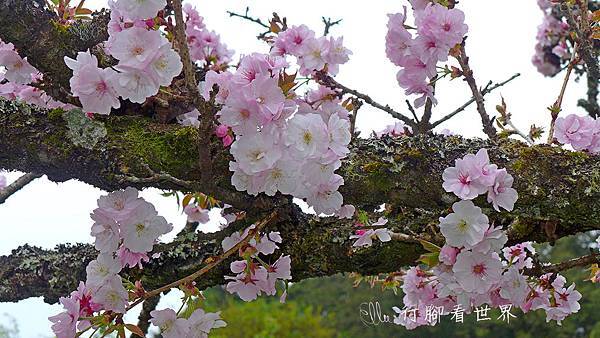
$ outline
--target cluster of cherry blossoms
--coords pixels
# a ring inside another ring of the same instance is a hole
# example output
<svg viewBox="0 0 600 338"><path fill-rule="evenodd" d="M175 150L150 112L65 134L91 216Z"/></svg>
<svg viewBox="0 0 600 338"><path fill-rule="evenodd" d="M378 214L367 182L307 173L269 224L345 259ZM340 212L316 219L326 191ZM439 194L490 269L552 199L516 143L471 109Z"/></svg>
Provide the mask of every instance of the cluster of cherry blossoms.
<svg viewBox="0 0 600 338"><path fill-rule="evenodd" d="M33 82L38 82L43 78L40 72L27 62L27 58L21 58L15 49L13 43L5 43L0 40L0 96L9 100L14 100L18 99L30 104L52 109L55 108L63 108L68 109L73 106L66 104L57 101L48 96L43 90L29 85Z"/></svg>
<svg viewBox="0 0 600 338"><path fill-rule="evenodd" d="M160 236L171 231L172 227L165 219L157 214L154 206L138 196L138 191L132 187L127 189L113 192L99 198L97 207L90 216L94 222L90 233L95 239L95 247L100 252L97 258L89 263L86 269L86 282L80 282L78 289L69 296L60 298L65 311L48 319L53 323L52 329L58 338L71 338L76 336L78 332L107 325L106 317L101 314L122 314L127 311L130 300L143 296L145 292L140 282L131 283L122 279L119 274L125 266L142 268L142 261L149 262L148 254ZM220 319L220 313L208 313L197 307L188 318L178 318L180 314L170 309L151 311L151 322L160 328L163 338L206 337L211 329L226 326L225 322ZM193 286L192 291L185 288L187 300L200 292Z"/></svg>
<svg viewBox="0 0 600 338"><path fill-rule="evenodd" d="M225 145L231 144L231 153L236 161L230 162L230 170L234 172L231 183L240 191L246 191L253 196L263 192L271 196L278 192L303 199L318 213L332 214L337 212L349 213L349 207L342 207L343 198L337 190L344 183L343 178L334 172L341 166L341 161L349 152L348 145L351 139L348 109L343 107L337 93L325 87L310 91L303 97L297 95L294 90L296 75L285 71L291 67L285 55L294 56L297 62L297 70L302 74L311 75L318 71L336 74L339 64L347 62L350 52L341 45L342 39L330 38L315 38L315 33L304 26L293 26L277 34L270 55L255 53L243 57L234 73L209 71L204 82L200 86L205 99L209 100L214 84L219 87L214 100L223 105L217 116L222 125L217 128L217 135L222 138Z"/></svg>
<svg viewBox="0 0 600 338"><path fill-rule="evenodd" d="M291 259L289 255L281 256L272 264L267 263L258 255L267 256L273 254L278 247L276 243L281 243L282 239L279 232L271 232L267 234L259 235L261 234L251 235L250 233L255 228L254 224L243 231L236 232L222 240L222 249L226 252L234 247L248 236L254 236L247 244L239 249L239 254L244 260L233 261L230 265L231 271L237 276L225 276L225 279L231 280L226 286L226 290L231 293L237 293L240 298L245 301L250 301L254 300L264 292L267 295L274 296L277 292L276 286L277 280L281 280L283 285L283 290L280 300L284 303L287 293L287 285L285 281L291 279Z"/></svg>
<svg viewBox="0 0 600 338"><path fill-rule="evenodd" d="M600 153L600 120L594 119L588 115L584 116L580 116L573 114L563 117L557 118L553 135L556 140L563 144L569 144L576 150L580 151L584 150L594 154Z"/></svg>
<svg viewBox="0 0 600 338"><path fill-rule="evenodd" d="M185 31L192 61L198 61L205 65L210 65L215 69L221 69L229 63L234 52L228 49L227 46L220 41L220 36L213 31L209 31L206 27L203 21L203 17L199 15L196 9L189 4L185 4L182 9L186 15L186 27Z"/></svg>
<svg viewBox="0 0 600 338"><path fill-rule="evenodd" d="M150 261L147 252L151 251L158 237L171 231L172 227L163 217L159 217L153 205L138 197L138 190L131 188L114 192L99 198L97 207L90 216L94 222L90 233L95 239L95 248L100 252L97 258L89 263L85 270L87 274L85 283L81 282L78 289L71 294L69 298L62 297L59 302L64 306L65 311L48 319L53 322L52 329L59 338L74 337L77 330L85 330L99 323L93 323L89 320L78 320L82 317L90 318L95 313L103 310L118 313L125 313L129 300L129 294L119 273L125 266L141 266L142 261Z"/></svg>
<svg viewBox="0 0 600 338"><path fill-rule="evenodd" d="M440 218L440 230L446 241L445 245L438 251L439 263L428 270L417 267L409 269L403 279L404 309L394 308L398 315L394 319L395 323L410 329L423 325L436 325L440 318L430 315L435 310L440 316L461 311L469 314L473 308L486 304L506 310L515 306L525 312L542 309L546 312L547 320L556 320L559 324L567 316L578 311L581 294L574 290L575 284L567 287L565 278L557 274L546 274L537 279L528 279L524 274L524 270L534 267L531 256L536 253L530 241L509 247L504 247L508 239L505 231L489 223L489 219L470 199L488 190L491 183L501 170L487 160L487 153L482 148L476 156L471 154L462 159L457 160L456 167L447 169L444 173L444 188L455 193L462 200L453 204L451 214ZM498 203L498 199L490 199L496 209L498 205L511 210L517 195L514 191L514 196L509 199L510 208Z"/></svg>
<svg viewBox="0 0 600 338"><path fill-rule="evenodd" d="M120 108L119 97L138 103L143 103L149 97L157 94L160 87L170 85L174 77L180 74L182 68L182 64L178 54L173 50L171 42L164 37L154 19L159 11L166 7L166 0L141 2L132 0L109 1L109 6L111 10L111 19L108 25L109 39L106 43L105 48L106 52L118 60L118 64L111 68L99 68L97 58L89 52L79 52L76 61L65 56L65 62L69 68L73 70L73 76L70 81L71 90L74 96L78 97L85 111L103 114L109 114L112 108Z"/></svg>
<svg viewBox="0 0 600 338"><path fill-rule="evenodd" d="M216 328L225 327L226 323L220 318L220 312L212 313L207 313L201 308L196 309L188 318L179 317L177 313L172 309L168 308L163 310L154 310L150 312L151 317L150 322L161 329L161 336L164 338L207 338L211 329Z"/></svg>
<svg viewBox="0 0 600 338"><path fill-rule="evenodd" d="M517 191L512 186L513 182L513 178L504 168L498 169L497 165L489 163L489 158L486 149L481 149L474 155L469 153L461 159L455 160L455 166L445 169L442 176L444 181L443 186L446 192L451 192L463 200L471 200L481 194L487 193L487 201L491 203L496 211L501 207L511 212L518 197Z"/></svg>
<svg viewBox="0 0 600 338"><path fill-rule="evenodd" d="M405 6L404 13L389 14L388 29L386 37L386 55L393 63L401 68L397 75L397 79L400 86L405 89L406 95L416 94L422 95L413 102L417 108L423 106L427 98L436 103L432 81L437 75L437 63L441 61L447 61L450 49L462 42L464 35L468 32L468 27L464 22L464 13L458 9L450 9L434 2L413 0L411 2L414 12L416 31L416 37L408 30L405 24L407 17Z"/></svg>
<svg viewBox="0 0 600 338"><path fill-rule="evenodd" d="M553 76L559 72L563 63L568 62L571 57L570 48L567 40L569 29L569 25L555 17L552 12L553 4L548 0L538 0L538 4L544 15L542 24L538 27L538 31L536 37L535 53L531 61L540 73L547 76Z"/></svg>

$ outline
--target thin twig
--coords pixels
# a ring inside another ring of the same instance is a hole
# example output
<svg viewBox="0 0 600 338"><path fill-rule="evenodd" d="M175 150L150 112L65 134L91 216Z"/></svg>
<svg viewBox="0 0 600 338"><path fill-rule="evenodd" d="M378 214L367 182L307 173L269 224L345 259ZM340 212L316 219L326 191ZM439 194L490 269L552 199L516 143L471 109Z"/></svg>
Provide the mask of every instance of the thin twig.
<svg viewBox="0 0 600 338"><path fill-rule="evenodd" d="M473 97L470 99L461 106L432 124L432 128L434 128L450 119L459 113L463 111L470 105L475 102L475 98ZM521 75L520 73L516 73L508 79L504 81L491 86L489 85L493 82L490 81L486 87L480 93L485 96L487 94L498 88L503 86Z"/></svg>
<svg viewBox="0 0 600 338"><path fill-rule="evenodd" d="M21 189L34 180L42 176L43 175L31 173L27 173L20 177L14 182L3 189L0 189L0 204L3 204L8 198Z"/></svg>
<svg viewBox="0 0 600 338"><path fill-rule="evenodd" d="M574 49L570 60L567 69L559 94L557 99L550 109L551 113L551 120L548 137L547 143L550 144L554 141L554 131L556 120L560 112L564 96L573 68L578 61L577 54L577 44L575 43Z"/></svg>
<svg viewBox="0 0 600 338"><path fill-rule="evenodd" d="M322 19L323 22L325 26L323 36L327 36L328 35L331 28L332 27L338 24L343 20L341 19L339 19L335 21L330 21L332 20L331 18L327 18L323 16Z"/></svg>
<svg viewBox="0 0 600 338"><path fill-rule="evenodd" d="M270 29L270 26L261 21L259 18L256 18L249 16L249 7L246 7L246 9L245 14L239 14L231 11L227 11L227 15L228 13L230 17L238 17L255 23L265 28Z"/></svg>
<svg viewBox="0 0 600 338"><path fill-rule="evenodd" d="M368 95L361 93L356 90L347 87L341 84L335 80L330 76L323 72L317 72L315 76L316 80L321 84L332 89L340 89L341 91L340 95L346 94L350 94L355 96L361 99L366 103L372 106L388 113L393 117L399 119L407 124L412 127L416 127L416 122L404 115L394 110L388 105L383 105L377 102L372 99Z"/></svg>
<svg viewBox="0 0 600 338"><path fill-rule="evenodd" d="M509 119L507 122L507 126L508 124L513 130L515 132L525 140L528 144L533 145L534 145L534 141L527 135L518 128L513 124L512 120Z"/></svg>
<svg viewBox="0 0 600 338"><path fill-rule="evenodd" d="M183 63L183 71L184 73L186 86L190 94L195 97L199 97L199 91L195 76L195 68L191 60L190 55L189 48L185 31L185 25L182 8L182 0L171 0L175 16L176 25L175 28L175 37L178 47L178 52L181 58L181 62Z"/></svg>
<svg viewBox="0 0 600 338"><path fill-rule="evenodd" d="M478 88L477 84L469 65L469 59L466 53L464 40L460 47L460 53L456 58L460 64L465 80L468 84L470 88L477 106L477 111L478 111L482 121L484 133L491 139L496 139L496 130L493 125L492 121L489 116L485 108L484 100L482 92Z"/></svg>
<svg viewBox="0 0 600 338"><path fill-rule="evenodd" d="M352 98L352 114L350 120L350 128L351 138L354 139L355 137L355 129L357 116L359 109L363 106L363 102L357 98Z"/></svg>
<svg viewBox="0 0 600 338"><path fill-rule="evenodd" d="M405 100L405 101L407 105L409 110L413 116L413 117L418 124L419 122L419 120L417 116L414 108L410 102L409 100Z"/></svg>
<svg viewBox="0 0 600 338"><path fill-rule="evenodd" d="M215 258L209 263L199 270L185 277L161 287L146 293L145 295L134 302L127 307L126 310L127 311L149 298L159 295L163 292L179 286L186 283L192 282L208 272L228 258L228 257L237 252L240 248L248 243L263 228L278 217L277 211L273 211L268 217L259 222L257 222L254 228L250 230L245 238L234 246L219 256Z"/></svg>

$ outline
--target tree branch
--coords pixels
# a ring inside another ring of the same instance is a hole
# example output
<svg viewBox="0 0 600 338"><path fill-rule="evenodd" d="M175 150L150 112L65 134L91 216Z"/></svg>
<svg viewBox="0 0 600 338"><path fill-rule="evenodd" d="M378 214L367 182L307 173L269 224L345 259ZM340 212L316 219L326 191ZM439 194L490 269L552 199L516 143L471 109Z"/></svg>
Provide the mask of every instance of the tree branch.
<svg viewBox="0 0 600 338"><path fill-rule="evenodd" d="M461 67L464 77L470 88L477 106L477 111L478 111L482 121L484 133L491 139L496 139L496 131L485 107L483 95L478 86L469 65L469 59L466 53L464 40L460 47L460 54L456 57Z"/></svg>
<svg viewBox="0 0 600 338"><path fill-rule="evenodd" d="M3 204L8 198L34 180L42 176L42 175L32 173L28 173L23 175L11 184L3 189L0 189L0 204Z"/></svg>
<svg viewBox="0 0 600 338"><path fill-rule="evenodd" d="M477 99L473 97L470 99L461 106L432 124L432 129L443 123L447 121L459 113L463 111ZM491 80L481 92L482 95L484 96L489 93L496 89L505 85L521 75L520 73L516 73L505 81L492 85Z"/></svg>
<svg viewBox="0 0 600 338"><path fill-rule="evenodd" d="M362 99L366 103L372 106L388 113L393 117L399 119L407 124L412 127L416 127L416 122L404 115L394 110L388 105L383 105L375 101L369 96L365 94L361 93L356 90L352 89L341 84L334 79L328 75L322 72L317 72L316 74L317 80L319 83L332 89L340 89L342 94L350 94L356 97Z"/></svg>

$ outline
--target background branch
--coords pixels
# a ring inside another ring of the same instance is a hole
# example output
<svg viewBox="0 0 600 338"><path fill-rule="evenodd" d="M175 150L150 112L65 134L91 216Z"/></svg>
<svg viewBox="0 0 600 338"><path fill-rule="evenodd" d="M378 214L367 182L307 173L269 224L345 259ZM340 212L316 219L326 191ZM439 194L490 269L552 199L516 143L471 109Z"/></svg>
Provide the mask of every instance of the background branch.
<svg viewBox="0 0 600 338"><path fill-rule="evenodd" d="M0 204L3 204L8 198L34 180L42 176L43 175L31 173L27 173L18 178L17 180L3 189L0 189Z"/></svg>

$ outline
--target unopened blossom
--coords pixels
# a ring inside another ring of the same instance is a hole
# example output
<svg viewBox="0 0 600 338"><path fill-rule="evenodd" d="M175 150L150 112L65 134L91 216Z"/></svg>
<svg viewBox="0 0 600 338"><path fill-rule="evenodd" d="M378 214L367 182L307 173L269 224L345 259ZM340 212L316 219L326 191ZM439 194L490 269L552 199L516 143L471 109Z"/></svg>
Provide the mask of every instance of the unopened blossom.
<svg viewBox="0 0 600 338"><path fill-rule="evenodd" d="M154 243L160 236L169 232L172 230L172 225L168 223L162 216L158 216L154 207L148 203L142 203L135 208L128 217L121 222L121 226L123 241L123 245L130 250L134 252L147 252L151 251Z"/></svg>
<svg viewBox="0 0 600 338"><path fill-rule="evenodd" d="M114 275L107 279L93 296L93 300L94 302L102 305L104 310L110 310L119 313L123 313L126 311L126 307L128 303L128 294L122 283L121 277L117 275Z"/></svg>
<svg viewBox="0 0 600 338"><path fill-rule="evenodd" d="M518 198L518 192L512 187L513 181L513 176L507 173L506 169L498 169L495 174L495 179L493 185L488 188L487 201L492 203L495 210L499 212L501 207L508 211L512 211L515 203Z"/></svg>
<svg viewBox="0 0 600 338"><path fill-rule="evenodd" d="M447 265L453 265L456 261L456 257L457 255L460 251L460 249L451 246L447 244L445 244L441 249L439 255L439 261Z"/></svg>
<svg viewBox="0 0 600 338"><path fill-rule="evenodd" d="M190 331L189 325L188 321L184 318L178 318L177 314L174 310L169 308L170 309L158 310L154 310L150 312L151 317L150 322L161 329L161 335L165 338L178 338L189 337Z"/></svg>
<svg viewBox="0 0 600 338"><path fill-rule="evenodd" d="M27 62L27 58L21 58L16 51L9 49L0 49L0 66L5 66L6 72L4 75L6 79L15 84L22 85L30 83L32 79L32 74L39 72Z"/></svg>
<svg viewBox="0 0 600 338"><path fill-rule="evenodd" d="M452 208L454 212L445 217L440 217L440 229L445 238L447 244L456 247L465 247L470 248L476 245L484 239L485 233L489 226L489 222L487 216L482 213L481 208L477 207L470 201L460 201L453 204Z"/></svg>
<svg viewBox="0 0 600 338"><path fill-rule="evenodd" d="M220 316L220 312L206 312L202 309L198 308L191 314L188 320L189 330L189 338L207 338L209 333L212 329L224 327L227 325L225 321L222 320Z"/></svg>
<svg viewBox="0 0 600 338"><path fill-rule="evenodd" d="M452 269L456 277L459 284L468 292L483 293L487 292L492 285L500 280L502 269L502 264L497 254L483 254L475 252L465 251L457 255L456 261Z"/></svg>

